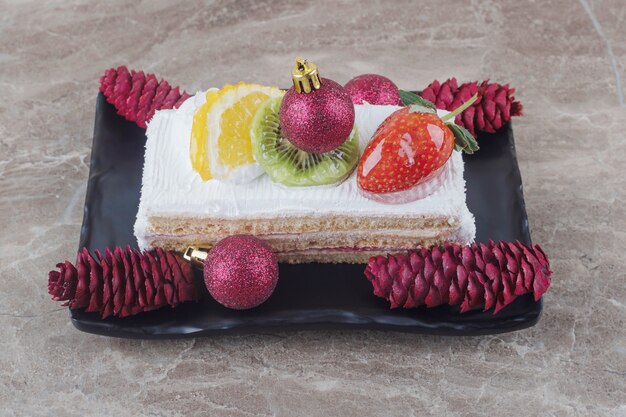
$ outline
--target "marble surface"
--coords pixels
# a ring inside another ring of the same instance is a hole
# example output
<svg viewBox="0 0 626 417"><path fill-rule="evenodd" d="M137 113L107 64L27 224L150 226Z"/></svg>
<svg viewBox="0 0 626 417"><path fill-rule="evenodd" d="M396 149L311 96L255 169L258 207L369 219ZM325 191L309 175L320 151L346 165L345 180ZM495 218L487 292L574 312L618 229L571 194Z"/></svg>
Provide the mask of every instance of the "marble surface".
<svg viewBox="0 0 626 417"><path fill-rule="evenodd" d="M191 1L178 5L168 1L64 2L0 0L0 317L0 415L15 416L171 416L194 415L233 416L419 416L436 415L459 416L626 416L626 128L626 3L622 0L377 2L337 1ZM554 272L553 286L545 297L545 312L537 326L517 333L486 337L450 338L378 332L282 332L171 341L134 341L99 337L79 332L69 323L67 311L51 301L46 290L47 272L59 261L73 257L77 247L87 175L98 78L105 68L122 64L151 71L191 91L243 79L288 86L288 71L296 52L315 59L328 77L343 83L358 73L377 72L393 78L402 88L422 87L435 78L486 79L513 83L525 108L525 116L514 121L514 126L533 237L550 255Z"/></svg>

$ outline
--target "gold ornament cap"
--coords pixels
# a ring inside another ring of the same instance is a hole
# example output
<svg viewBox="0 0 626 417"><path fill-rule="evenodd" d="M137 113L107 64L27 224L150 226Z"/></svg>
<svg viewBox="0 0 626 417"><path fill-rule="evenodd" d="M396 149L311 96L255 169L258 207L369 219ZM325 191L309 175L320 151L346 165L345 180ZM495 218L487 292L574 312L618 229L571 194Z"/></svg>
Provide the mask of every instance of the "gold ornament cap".
<svg viewBox="0 0 626 417"><path fill-rule="evenodd" d="M310 93L315 90L318 90L321 86L321 80L316 65L301 57L295 57L295 66L292 72L292 78L295 90L299 93Z"/></svg>
<svg viewBox="0 0 626 417"><path fill-rule="evenodd" d="M183 258L191 263L191 265L202 268L204 264L205 259L208 257L208 253L211 248L202 248L195 246L191 246L183 253Z"/></svg>

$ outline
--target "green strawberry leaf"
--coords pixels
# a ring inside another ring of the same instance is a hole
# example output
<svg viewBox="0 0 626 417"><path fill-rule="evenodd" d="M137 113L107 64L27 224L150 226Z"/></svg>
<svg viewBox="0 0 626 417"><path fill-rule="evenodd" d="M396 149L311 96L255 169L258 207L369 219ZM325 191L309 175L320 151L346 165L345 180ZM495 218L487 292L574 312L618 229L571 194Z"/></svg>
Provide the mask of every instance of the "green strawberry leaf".
<svg viewBox="0 0 626 417"><path fill-rule="evenodd" d="M479 149L478 144L476 140L468 130L463 127L456 125L452 123L446 123L453 133L455 138L455 150L464 152L468 154L472 154Z"/></svg>
<svg viewBox="0 0 626 417"><path fill-rule="evenodd" d="M400 97L402 102L405 106L417 105L434 110L429 113L436 112L436 108L434 104L428 100L427 100L412 92L403 90L399 90Z"/></svg>

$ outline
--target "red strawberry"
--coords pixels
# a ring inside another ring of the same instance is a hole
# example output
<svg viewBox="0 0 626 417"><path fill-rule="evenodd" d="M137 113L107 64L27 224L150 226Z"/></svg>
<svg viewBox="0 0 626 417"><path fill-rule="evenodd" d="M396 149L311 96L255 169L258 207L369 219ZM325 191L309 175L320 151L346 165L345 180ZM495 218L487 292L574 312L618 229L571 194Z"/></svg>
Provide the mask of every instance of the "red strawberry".
<svg viewBox="0 0 626 417"><path fill-rule="evenodd" d="M411 111L410 107L405 107L393 113L383 122L366 148L358 166L357 177L358 184L362 190L368 193L382 194L408 190L425 181L445 164L451 155L455 145L455 137L451 129L436 114Z"/></svg>

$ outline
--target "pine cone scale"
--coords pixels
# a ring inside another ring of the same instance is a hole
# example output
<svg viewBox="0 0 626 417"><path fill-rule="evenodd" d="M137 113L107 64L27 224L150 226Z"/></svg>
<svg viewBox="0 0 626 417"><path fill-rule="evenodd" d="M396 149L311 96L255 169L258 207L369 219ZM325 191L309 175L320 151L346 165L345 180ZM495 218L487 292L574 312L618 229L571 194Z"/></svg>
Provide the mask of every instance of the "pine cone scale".
<svg viewBox="0 0 626 417"><path fill-rule="evenodd" d="M143 307L147 305L146 298L145 279L146 279L140 266L139 256L140 256L139 252L135 249L130 250L130 257L133 274L133 278L134 284L137 294L137 304L139 308Z"/></svg>
<svg viewBox="0 0 626 417"><path fill-rule="evenodd" d="M77 271L78 277L85 277L82 279L78 279L76 284L76 288L73 301L71 306L77 306L84 307L88 305L90 300L89 293L89 284L91 280L91 275L96 273L96 271L93 271L92 267L89 263L85 263L85 266L80 265Z"/></svg>

